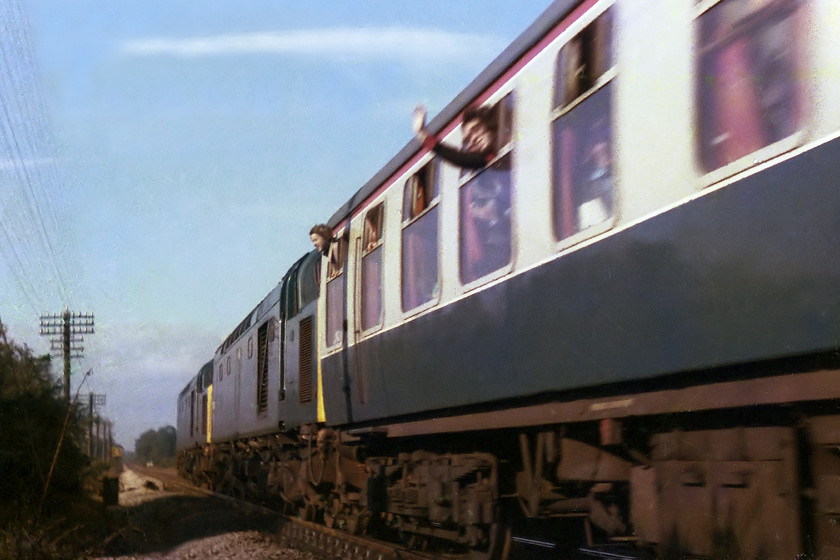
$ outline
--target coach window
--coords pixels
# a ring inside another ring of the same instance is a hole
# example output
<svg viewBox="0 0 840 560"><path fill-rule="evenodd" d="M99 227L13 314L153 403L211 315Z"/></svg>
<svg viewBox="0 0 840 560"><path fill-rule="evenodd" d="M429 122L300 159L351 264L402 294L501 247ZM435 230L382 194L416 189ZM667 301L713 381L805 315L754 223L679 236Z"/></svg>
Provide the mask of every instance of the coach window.
<svg viewBox="0 0 840 560"><path fill-rule="evenodd" d="M439 292L438 255L438 160L434 160L407 180L404 187L402 233L402 310L409 311L437 298Z"/></svg>
<svg viewBox="0 0 840 560"><path fill-rule="evenodd" d="M229 377L231 373L231 358L229 355L226 360L226 372Z"/></svg>
<svg viewBox="0 0 840 560"><path fill-rule="evenodd" d="M513 108L513 97L510 93L493 107L496 131L497 159L487 167L474 173L462 172L462 183L459 193L459 221L460 251L459 268L462 283L468 284L502 269L511 262L512 247L511 224L511 127Z"/></svg>
<svg viewBox="0 0 840 560"><path fill-rule="evenodd" d="M555 234L558 239L565 239L589 228L608 223L613 216L615 191L613 175L612 82L615 75L612 41L612 10L607 10L561 48L556 61L554 106L552 130L553 152L553 209Z"/></svg>
<svg viewBox="0 0 840 560"><path fill-rule="evenodd" d="M218 379L220 382L223 378L223 365L220 361L218 371Z"/></svg>
<svg viewBox="0 0 840 560"><path fill-rule="evenodd" d="M363 331L370 329L380 324L382 319L382 265L383 227L384 207L382 202L366 212L364 220L364 229L362 237L361 276L361 327Z"/></svg>
<svg viewBox="0 0 840 560"><path fill-rule="evenodd" d="M344 299L345 295L345 276L343 268L344 257L346 253L346 242L342 236L333 242L330 253L330 257L327 261L326 314L326 343L329 348L340 344L342 339L345 303Z"/></svg>
<svg viewBox="0 0 840 560"><path fill-rule="evenodd" d="M253 356L253 337L249 335L247 348L248 352L248 359L251 359Z"/></svg>
<svg viewBox="0 0 840 560"><path fill-rule="evenodd" d="M802 58L802 2L798 0L724 0L717 2L702 2L700 7L708 7L698 18L698 46L697 107L700 157L706 171L711 171L794 134L803 126L803 78L806 73Z"/></svg>

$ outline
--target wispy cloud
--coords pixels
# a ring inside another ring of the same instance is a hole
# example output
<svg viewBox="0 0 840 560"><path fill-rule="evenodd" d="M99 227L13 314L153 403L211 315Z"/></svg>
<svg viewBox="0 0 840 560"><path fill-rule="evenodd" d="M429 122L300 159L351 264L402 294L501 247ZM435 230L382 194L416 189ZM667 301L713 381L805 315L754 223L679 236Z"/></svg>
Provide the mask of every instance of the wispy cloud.
<svg viewBox="0 0 840 560"><path fill-rule="evenodd" d="M0 170L13 169L27 167L50 165L54 163L54 159L49 157L43 158L35 158L13 159L0 159Z"/></svg>
<svg viewBox="0 0 840 560"><path fill-rule="evenodd" d="M107 394L107 404L101 413L114 422L114 432L119 442L132 448L135 440L145 431L176 423L176 404L178 394L204 363L212 358L216 347L222 341L222 336L189 325L134 323L117 324L101 321L97 326L97 333L85 341L87 359L84 367L93 369L90 385L83 390Z"/></svg>
<svg viewBox="0 0 840 560"><path fill-rule="evenodd" d="M398 27L378 28L331 28L249 33L177 39L169 38L148 38L129 41L121 45L121 52L126 55L137 56L170 56L187 58L245 54L270 54L292 56L324 57L360 60L426 60L433 59L459 62L500 48L502 41L490 35L452 33L433 29Z"/></svg>

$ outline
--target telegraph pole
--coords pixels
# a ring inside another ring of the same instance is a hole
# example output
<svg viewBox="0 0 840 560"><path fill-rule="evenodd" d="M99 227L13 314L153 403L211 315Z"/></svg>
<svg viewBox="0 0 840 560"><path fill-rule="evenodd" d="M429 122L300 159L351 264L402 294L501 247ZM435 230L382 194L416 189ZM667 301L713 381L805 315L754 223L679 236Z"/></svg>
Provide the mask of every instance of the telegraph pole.
<svg viewBox="0 0 840 560"><path fill-rule="evenodd" d="M88 444L87 449L89 458L94 456L94 445L93 432L94 416L98 414L100 407L105 405L106 401L106 394L89 393L88 418Z"/></svg>
<svg viewBox="0 0 840 560"><path fill-rule="evenodd" d="M71 368L70 361L72 357L80 358L84 349L79 343L83 342L82 334L94 334L94 314L71 313L67 308L63 314L41 315L40 320L40 334L53 337L51 341L51 350L60 351L63 356L64 366L63 389L65 400L70 404L70 378Z"/></svg>

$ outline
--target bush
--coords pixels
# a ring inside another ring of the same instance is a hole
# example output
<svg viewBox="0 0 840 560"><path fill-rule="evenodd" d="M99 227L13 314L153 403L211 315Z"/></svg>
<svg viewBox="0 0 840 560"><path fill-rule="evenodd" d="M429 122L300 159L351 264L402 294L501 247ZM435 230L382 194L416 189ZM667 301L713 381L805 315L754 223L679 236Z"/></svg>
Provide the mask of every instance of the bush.
<svg viewBox="0 0 840 560"><path fill-rule="evenodd" d="M0 321L0 481L0 548L0 557L42 559L82 557L80 534L75 531L83 520L101 516L91 503L89 491L94 477L100 474L99 467L92 466L78 444L84 437L79 415L71 409L68 417L68 407L61 394L60 387L50 376L50 356L35 357L27 346L19 346L8 340ZM60 452L55 455L60 439L62 442ZM49 475L55 457L57 462Z"/></svg>

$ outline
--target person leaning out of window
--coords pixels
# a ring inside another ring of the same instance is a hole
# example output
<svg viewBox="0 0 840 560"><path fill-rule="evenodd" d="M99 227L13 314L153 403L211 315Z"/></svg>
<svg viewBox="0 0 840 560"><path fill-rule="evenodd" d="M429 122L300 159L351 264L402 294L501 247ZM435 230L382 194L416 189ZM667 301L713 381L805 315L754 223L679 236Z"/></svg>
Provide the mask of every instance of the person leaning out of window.
<svg viewBox="0 0 840 560"><path fill-rule="evenodd" d="M338 243L333 236L331 228L325 224L315 224L310 231L310 239L314 247L321 253L322 257L326 258L330 265L329 269L331 277L337 275L341 267Z"/></svg>
<svg viewBox="0 0 840 560"><path fill-rule="evenodd" d="M422 143L424 147L431 150L444 159L457 166L468 169L479 169L485 167L494 159L498 125L496 115L492 108L484 106L467 108L463 113L462 132L462 146L460 150L439 141L425 130L426 108L420 104L414 109L412 125L416 138Z"/></svg>

